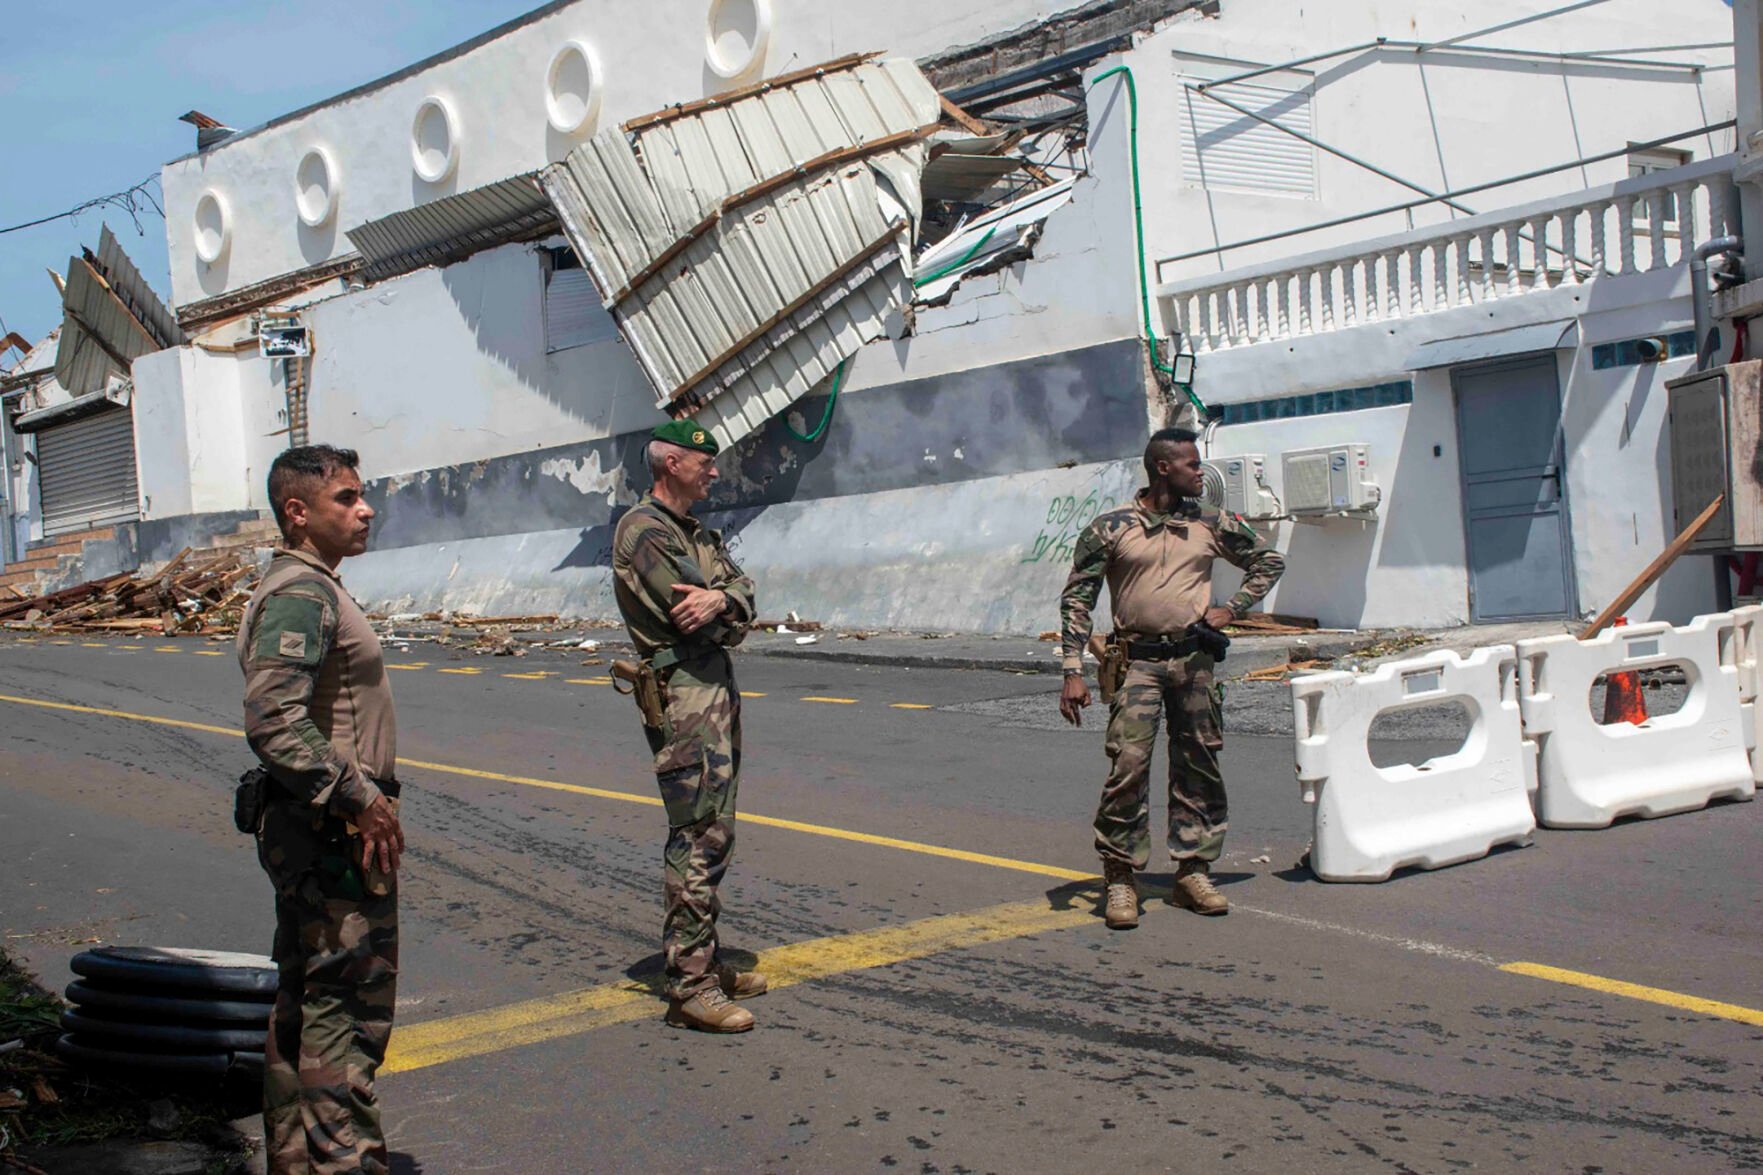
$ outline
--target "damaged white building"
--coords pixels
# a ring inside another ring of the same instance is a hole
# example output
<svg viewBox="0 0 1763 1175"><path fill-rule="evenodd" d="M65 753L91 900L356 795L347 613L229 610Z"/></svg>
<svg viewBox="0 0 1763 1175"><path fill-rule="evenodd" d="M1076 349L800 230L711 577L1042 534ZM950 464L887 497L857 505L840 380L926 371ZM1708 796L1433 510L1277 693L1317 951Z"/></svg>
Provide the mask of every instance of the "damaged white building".
<svg viewBox="0 0 1763 1175"><path fill-rule="evenodd" d="M1664 29L1651 2L1319 5L1287 0L1144 0L792 6L773 0L663 0L643 8L564 0L407 70L208 146L164 168L174 314L124 367L136 474L130 511L84 541L87 558L150 561L263 520L265 471L281 447L310 439L358 448L379 517L373 551L347 566L350 588L371 607L611 616L610 526L646 487L642 439L666 414L692 413L731 445L710 513L761 586L765 610L854 625L1020 633L1052 628L1076 533L1138 485L1137 457L1151 428L1200 419L1228 501L1270 528L1293 568L1269 607L1349 628L1577 616L1605 604L1676 532L1664 383L1698 362L1692 274L1730 286L1705 306L1719 362L1744 350L1741 248L1698 245L1742 233L1757 100L1756 44L1733 52L1734 11L1720 0L1682 0ZM28 479L58 476L28 413L12 415L13 502L28 542L68 541ZM1682 619L1716 600L1707 558L1676 567L1630 614ZM36 413L71 397L37 388Z"/></svg>

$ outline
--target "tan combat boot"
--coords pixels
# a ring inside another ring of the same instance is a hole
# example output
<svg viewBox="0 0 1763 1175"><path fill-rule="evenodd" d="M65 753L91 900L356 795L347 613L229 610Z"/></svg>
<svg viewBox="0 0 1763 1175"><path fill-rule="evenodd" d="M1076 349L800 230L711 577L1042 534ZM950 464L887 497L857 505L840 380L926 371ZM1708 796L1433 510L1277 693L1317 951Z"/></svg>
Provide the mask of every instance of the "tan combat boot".
<svg viewBox="0 0 1763 1175"><path fill-rule="evenodd" d="M752 971L742 972L729 965L719 963L716 967L716 971L719 987L723 994L734 1000L741 1000L765 994L768 990L768 979L763 973Z"/></svg>
<svg viewBox="0 0 1763 1175"><path fill-rule="evenodd" d="M1180 862L1169 899L1171 904L1204 915L1223 915L1228 913L1229 902L1215 887L1209 878L1209 864L1204 861L1188 859Z"/></svg>
<svg viewBox="0 0 1763 1175"><path fill-rule="evenodd" d="M688 999L671 1001L665 1020L669 1025L714 1033L737 1033L753 1029L755 1021L751 1013L734 1005L719 987L710 987L693 995Z"/></svg>
<svg viewBox="0 0 1763 1175"><path fill-rule="evenodd" d="M1136 928L1139 922L1138 893L1132 869L1116 862L1104 862L1104 877L1106 885L1106 897L1104 911L1105 925L1111 929L1127 929Z"/></svg>

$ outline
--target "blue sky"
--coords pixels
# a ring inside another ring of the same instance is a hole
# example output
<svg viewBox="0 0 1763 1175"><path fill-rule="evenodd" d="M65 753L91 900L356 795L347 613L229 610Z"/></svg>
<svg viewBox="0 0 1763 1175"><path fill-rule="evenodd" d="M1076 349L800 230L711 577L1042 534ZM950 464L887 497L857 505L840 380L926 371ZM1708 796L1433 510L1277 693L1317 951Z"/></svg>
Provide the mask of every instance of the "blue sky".
<svg viewBox="0 0 1763 1175"><path fill-rule="evenodd" d="M299 5L180 0L65 0L5 3L6 28L0 51L0 229L62 211L93 197L124 190L194 147L194 128L176 118L194 107L242 130L413 63L539 6L542 0L304 0ZM125 211L107 209L0 236L0 320L33 342L60 322L59 303L44 268L63 269L82 243L96 248L100 224L106 221L163 298L170 294L163 220L150 212L141 218L141 236ZM18 360L9 352L0 368Z"/></svg>

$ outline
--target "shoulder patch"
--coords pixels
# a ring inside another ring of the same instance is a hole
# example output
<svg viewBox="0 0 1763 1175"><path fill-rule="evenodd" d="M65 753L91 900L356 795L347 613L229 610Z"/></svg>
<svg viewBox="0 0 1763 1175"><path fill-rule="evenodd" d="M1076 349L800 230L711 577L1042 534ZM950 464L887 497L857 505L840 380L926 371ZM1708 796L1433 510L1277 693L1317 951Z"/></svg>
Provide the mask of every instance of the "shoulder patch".
<svg viewBox="0 0 1763 1175"><path fill-rule="evenodd" d="M319 665L324 650L323 641L327 605L321 598L302 592L280 591L261 601L254 619L253 659L312 667Z"/></svg>

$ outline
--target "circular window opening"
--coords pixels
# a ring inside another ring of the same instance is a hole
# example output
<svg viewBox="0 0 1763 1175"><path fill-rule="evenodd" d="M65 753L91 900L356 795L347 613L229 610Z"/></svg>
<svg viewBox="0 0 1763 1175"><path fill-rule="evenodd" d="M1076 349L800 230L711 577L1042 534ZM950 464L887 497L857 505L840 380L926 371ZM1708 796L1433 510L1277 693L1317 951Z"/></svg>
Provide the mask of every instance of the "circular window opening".
<svg viewBox="0 0 1763 1175"><path fill-rule="evenodd" d="M547 76L547 115L551 126L560 133L571 134L580 130L594 118L599 109L602 87L602 73L597 54L591 46L581 41L571 41L563 45L552 59Z"/></svg>
<svg viewBox="0 0 1763 1175"><path fill-rule="evenodd" d="M321 148L314 148L303 157L297 167L295 181L297 210L300 219L306 226L316 228L328 222L335 213L338 197L335 167L327 152Z"/></svg>
<svg viewBox="0 0 1763 1175"><path fill-rule="evenodd" d="M213 264L220 260L229 247L231 228L227 205L223 197L217 192L211 190L204 193L197 201L193 215L194 243L197 256L204 264Z"/></svg>
<svg viewBox="0 0 1763 1175"><path fill-rule="evenodd" d="M707 17L706 54L711 69L721 78L732 79L744 75L764 58L772 29L772 13L770 0L712 0Z"/></svg>
<svg viewBox="0 0 1763 1175"><path fill-rule="evenodd" d="M411 148L414 168L419 178L428 183L439 183L451 175L458 163L459 143L455 117L449 104L439 96L430 96L419 106L413 123Z"/></svg>

